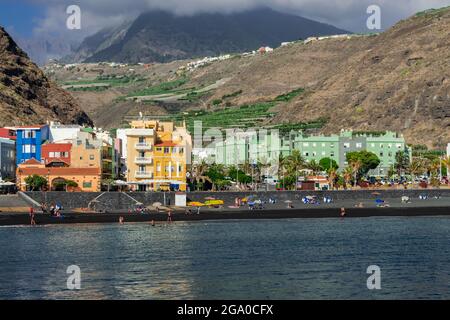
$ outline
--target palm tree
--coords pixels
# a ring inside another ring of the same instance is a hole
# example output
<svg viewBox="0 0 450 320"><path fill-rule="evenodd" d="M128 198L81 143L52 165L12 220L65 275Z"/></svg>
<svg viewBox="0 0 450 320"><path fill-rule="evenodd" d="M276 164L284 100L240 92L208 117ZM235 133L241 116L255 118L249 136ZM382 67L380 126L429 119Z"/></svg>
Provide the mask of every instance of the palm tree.
<svg viewBox="0 0 450 320"><path fill-rule="evenodd" d="M323 170L324 169L320 166L321 165L314 160L312 160L305 166L313 172L313 175L315 175L319 172Z"/></svg>
<svg viewBox="0 0 450 320"><path fill-rule="evenodd" d="M411 174L413 182L415 180L416 176L424 172L424 163L423 159L419 158L413 158L411 163L409 167L409 173Z"/></svg>
<svg viewBox="0 0 450 320"><path fill-rule="evenodd" d="M359 160L354 160L349 163L351 170L352 173L354 178L354 187L358 186L357 185L358 177L358 175L360 171L362 166L362 162Z"/></svg>
<svg viewBox="0 0 450 320"><path fill-rule="evenodd" d="M328 180L330 184L330 189L333 190L334 188L334 183L336 179L338 174L337 175L337 170L335 168L331 167L328 171Z"/></svg>
<svg viewBox="0 0 450 320"><path fill-rule="evenodd" d="M306 162L304 158L302 156L299 150L293 150L291 155L287 157L286 162L287 160L287 167L290 174L295 174L296 177L295 186L297 186L299 171L305 168L305 164Z"/></svg>
<svg viewBox="0 0 450 320"><path fill-rule="evenodd" d="M196 188L198 188L198 184L200 180L200 179L204 177L206 172L208 171L209 167L209 166L204 159L199 163L197 163L193 165L193 177L196 183Z"/></svg>
<svg viewBox="0 0 450 320"><path fill-rule="evenodd" d="M353 175L352 168L348 167L346 167L343 172L343 177L346 187L348 184L349 186Z"/></svg>

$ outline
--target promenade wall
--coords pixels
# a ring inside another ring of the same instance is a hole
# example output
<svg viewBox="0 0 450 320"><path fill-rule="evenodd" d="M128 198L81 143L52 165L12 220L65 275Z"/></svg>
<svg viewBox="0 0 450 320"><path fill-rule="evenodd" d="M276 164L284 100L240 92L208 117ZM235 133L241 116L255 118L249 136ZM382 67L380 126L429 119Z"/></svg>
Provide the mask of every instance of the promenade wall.
<svg viewBox="0 0 450 320"><path fill-rule="evenodd" d="M48 204L55 203L59 203L66 209L91 207L100 210L114 211L115 210L126 210L130 209L138 202L147 206L157 202L168 205L175 205L175 192L129 192L127 193L117 192L27 192L25 194L36 202L32 203L29 198L22 196L23 200L32 205L36 203L46 202ZM315 195L322 199L325 196L329 196L336 200L362 200L379 198L386 199L390 199L399 198L403 196L408 196L412 198L417 198L421 195L448 197L450 197L450 189L422 189L418 190L351 190L329 191L281 191L259 192L188 192L187 197L188 201L198 201L202 202L211 197L218 199L224 200L226 206L233 205L236 197L242 198L251 195L256 195L262 199L276 198L278 201L293 200L298 200L305 196L311 195ZM379 195L372 194L375 192L379 193Z"/></svg>

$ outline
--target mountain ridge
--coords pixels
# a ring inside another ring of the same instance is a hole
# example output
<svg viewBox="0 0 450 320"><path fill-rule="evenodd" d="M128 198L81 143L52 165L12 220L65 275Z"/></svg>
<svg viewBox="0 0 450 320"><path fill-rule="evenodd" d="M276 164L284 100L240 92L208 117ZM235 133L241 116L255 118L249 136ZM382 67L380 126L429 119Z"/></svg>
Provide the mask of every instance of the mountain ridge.
<svg viewBox="0 0 450 320"><path fill-rule="evenodd" d="M48 79L40 69L31 61L26 53L22 50L5 30L0 25L0 111L2 115L0 118L0 126L10 125L20 125L41 124L51 120L56 120L65 123L74 123L92 125L92 121L79 107L73 97Z"/></svg>
<svg viewBox="0 0 450 320"><path fill-rule="evenodd" d="M109 61L134 63L141 62L167 62L176 60L254 50L262 46L278 46L281 42L301 39L314 35L341 34L349 32L330 25L318 22L298 16L282 13L266 8L261 8L232 14L204 13L191 16L179 16L163 11L152 11L141 14L133 21L125 24L117 30L105 30L85 39L75 54L88 50L90 55L83 60L79 57L76 61L93 62ZM96 38L99 39L97 48L93 44ZM105 46L105 39L110 42L110 46ZM116 37L114 41L107 40Z"/></svg>

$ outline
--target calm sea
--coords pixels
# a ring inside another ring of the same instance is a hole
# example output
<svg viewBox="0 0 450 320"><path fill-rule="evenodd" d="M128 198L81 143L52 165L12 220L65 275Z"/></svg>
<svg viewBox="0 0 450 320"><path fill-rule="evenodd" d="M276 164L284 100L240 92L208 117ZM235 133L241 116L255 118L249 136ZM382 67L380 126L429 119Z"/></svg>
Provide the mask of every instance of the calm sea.
<svg viewBox="0 0 450 320"><path fill-rule="evenodd" d="M450 299L450 218L428 217L424 218L302 219L294 220L223 221L164 224L153 227L147 224L117 224L32 227L0 227L0 299L250 299L376 299L397 298ZM366 268L375 264L381 268L381 290L368 290L366 283L368 276ZM67 267L71 265L78 265L81 271L81 290L67 290Z"/></svg>

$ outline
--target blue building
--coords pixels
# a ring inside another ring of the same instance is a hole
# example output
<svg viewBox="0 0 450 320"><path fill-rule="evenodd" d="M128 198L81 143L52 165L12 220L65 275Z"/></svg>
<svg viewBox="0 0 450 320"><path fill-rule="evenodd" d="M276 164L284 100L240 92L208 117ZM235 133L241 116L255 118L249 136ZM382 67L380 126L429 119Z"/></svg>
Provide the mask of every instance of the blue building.
<svg viewBox="0 0 450 320"><path fill-rule="evenodd" d="M42 145L45 141L49 139L49 128L47 124L42 126L38 126L16 127L17 136L16 141L16 165L20 164L32 158L41 161L41 149Z"/></svg>

